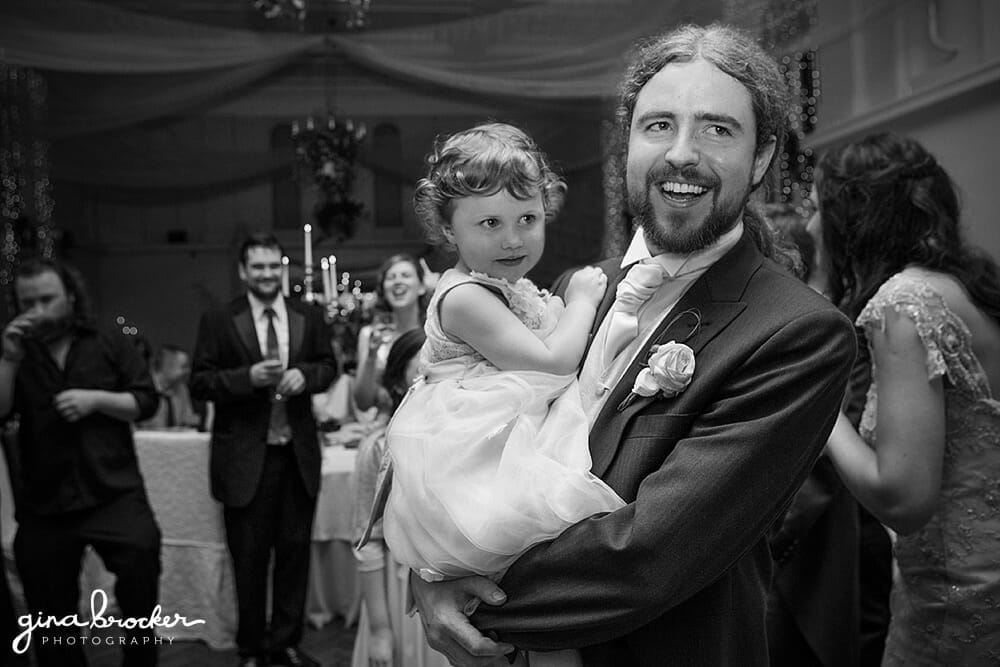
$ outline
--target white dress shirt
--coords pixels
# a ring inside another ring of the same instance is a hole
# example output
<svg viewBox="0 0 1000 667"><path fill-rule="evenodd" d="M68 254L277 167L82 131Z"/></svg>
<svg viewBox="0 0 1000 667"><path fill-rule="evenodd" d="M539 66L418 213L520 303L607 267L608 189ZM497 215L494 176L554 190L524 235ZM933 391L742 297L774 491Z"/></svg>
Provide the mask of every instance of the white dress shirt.
<svg viewBox="0 0 1000 667"><path fill-rule="evenodd" d="M252 316L262 356L266 359L267 353L267 334L269 318L263 311L270 306L275 311L274 323L277 337L280 359L284 367L288 368L289 350L289 331L287 310L283 295L279 292L274 302L268 305L263 302L253 294L248 292L247 296L250 304Z"/></svg>

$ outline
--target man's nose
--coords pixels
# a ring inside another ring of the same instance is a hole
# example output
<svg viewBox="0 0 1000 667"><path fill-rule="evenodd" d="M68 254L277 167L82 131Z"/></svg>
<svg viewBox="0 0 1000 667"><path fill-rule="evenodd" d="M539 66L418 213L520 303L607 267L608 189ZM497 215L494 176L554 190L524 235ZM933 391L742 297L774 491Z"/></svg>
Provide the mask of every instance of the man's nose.
<svg viewBox="0 0 1000 667"><path fill-rule="evenodd" d="M683 132L679 132L675 140L668 146L664 156L665 161L673 167L678 169L687 166L693 165L698 163L700 156L696 140L689 133Z"/></svg>

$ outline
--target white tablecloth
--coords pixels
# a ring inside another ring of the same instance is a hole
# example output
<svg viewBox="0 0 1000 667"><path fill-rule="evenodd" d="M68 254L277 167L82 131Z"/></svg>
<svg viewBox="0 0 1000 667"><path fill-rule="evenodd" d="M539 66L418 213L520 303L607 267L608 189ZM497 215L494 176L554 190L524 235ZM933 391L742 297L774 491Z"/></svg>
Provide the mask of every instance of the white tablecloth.
<svg viewBox="0 0 1000 667"><path fill-rule="evenodd" d="M192 620L198 618L207 622L187 628L176 627L163 631L178 640L198 638L217 650L235 646L236 608L231 562L226 548L222 506L210 496L209 484L209 434L188 431L139 431L135 433L136 449L149 498L162 533L162 571L160 585L160 602L164 615L178 613ZM350 481L357 450L326 446L323 453L323 474L313 534L307 619L318 628L340 614L351 624L356 618L360 594L355 564L350 549L352 491ZM99 586L111 595L114 578L102 569L98 557L89 553L82 577L82 599L89 602L90 591ZM4 552L11 553L14 532L13 507L6 470L0 483Z"/></svg>

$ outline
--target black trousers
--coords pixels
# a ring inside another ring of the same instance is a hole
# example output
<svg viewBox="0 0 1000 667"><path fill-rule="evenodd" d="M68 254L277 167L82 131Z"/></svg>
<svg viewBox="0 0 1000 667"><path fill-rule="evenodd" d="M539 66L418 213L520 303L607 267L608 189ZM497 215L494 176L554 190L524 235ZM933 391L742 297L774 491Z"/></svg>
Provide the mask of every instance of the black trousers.
<svg viewBox="0 0 1000 667"><path fill-rule="evenodd" d="M298 645L302 637L308 581L312 526L317 499L307 494L295 461L291 444L281 446L269 446L259 487L248 505L239 508L225 507L224 514L228 546L232 558L238 607L237 645L241 656L256 656ZM267 621L267 584L272 555L274 563L271 575L271 602L270 627Z"/></svg>
<svg viewBox="0 0 1000 667"><path fill-rule="evenodd" d="M158 585L161 568L160 553L161 535L143 489L138 489L96 508L54 516L23 516L14 540L15 556L28 607L33 615L64 617L77 614L80 595L79 578L84 550L88 543L100 556L106 569L116 576L114 592L123 617L142 618L149 616L158 602ZM87 664L80 639L81 629L77 627L54 628L35 630L31 642L39 667L71 667ZM126 640L123 649L125 667L144 667L157 665L158 654L154 630L123 630Z"/></svg>

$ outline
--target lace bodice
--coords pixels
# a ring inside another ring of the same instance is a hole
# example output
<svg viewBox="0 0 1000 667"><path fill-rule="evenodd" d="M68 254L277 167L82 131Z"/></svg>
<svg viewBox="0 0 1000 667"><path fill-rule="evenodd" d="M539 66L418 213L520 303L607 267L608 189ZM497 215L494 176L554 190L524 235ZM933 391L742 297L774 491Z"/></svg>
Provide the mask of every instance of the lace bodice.
<svg viewBox="0 0 1000 667"><path fill-rule="evenodd" d="M972 335L964 322L949 308L942 295L916 273L908 270L889 279L864 308L856 323L870 331L885 328L885 312L890 309L911 318L926 352L926 368L929 379L944 378L946 437L940 494L936 511L929 522L916 533L898 537L894 549L899 568L892 594L893 619L884 664L997 664L1000 659L1000 414L1000 404L994 399L986 376L972 349ZM873 378L860 426L861 436L875 447L879 390Z"/></svg>
<svg viewBox="0 0 1000 667"><path fill-rule="evenodd" d="M512 284L505 280L492 278L476 271L468 275L451 268L441 276L429 305L425 327L426 341L421 351L421 368L425 368L430 364L466 356L472 362L484 361L482 355L462 341L457 340L445 333L440 323L439 310L440 300L453 288L463 283L474 282L487 286L503 297L509 308L526 326L540 337L546 336L558 322L558 307L547 291L538 289L529 279L523 278Z"/></svg>

